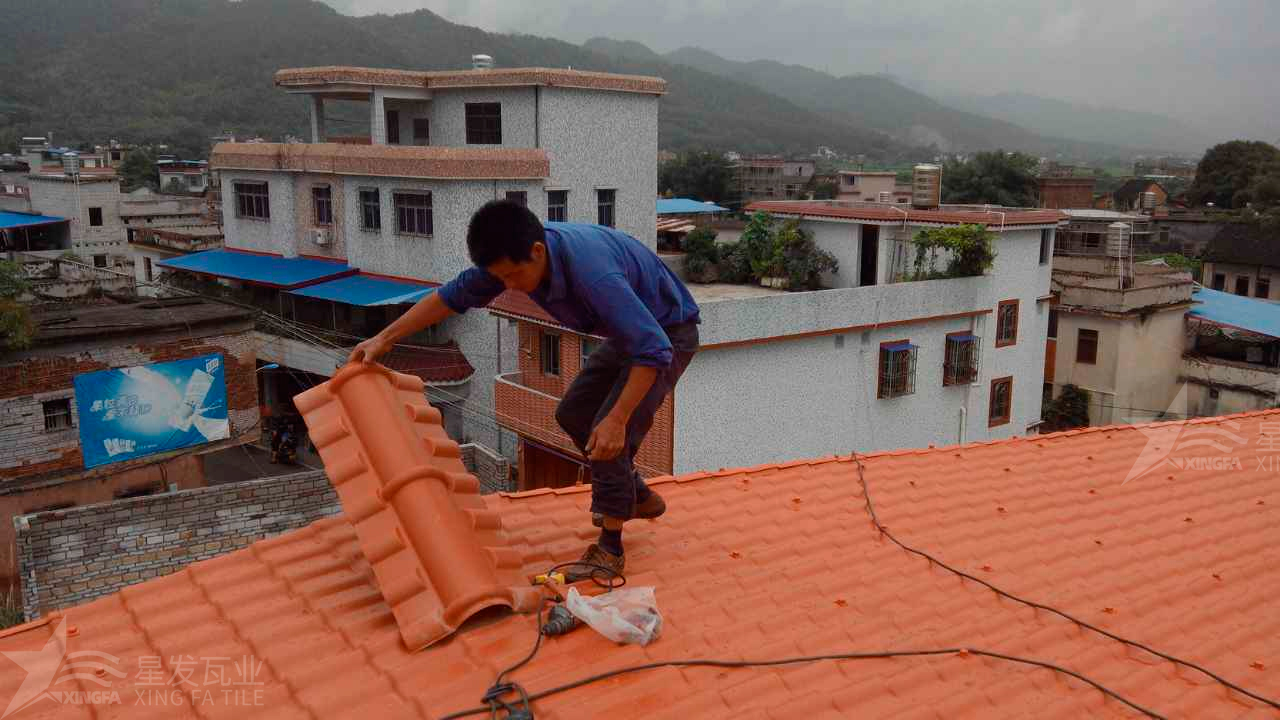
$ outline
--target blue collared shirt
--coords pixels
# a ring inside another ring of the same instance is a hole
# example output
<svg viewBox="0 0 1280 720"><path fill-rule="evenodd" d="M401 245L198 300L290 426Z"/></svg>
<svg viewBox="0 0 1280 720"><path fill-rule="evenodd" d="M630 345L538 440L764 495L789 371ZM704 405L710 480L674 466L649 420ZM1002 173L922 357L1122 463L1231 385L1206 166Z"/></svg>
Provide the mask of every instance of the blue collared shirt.
<svg viewBox="0 0 1280 720"><path fill-rule="evenodd" d="M670 366L673 349L663 327L699 320L699 308L686 287L655 253L634 238L614 229L597 225L545 222L545 235L549 264L549 277L529 296L560 323L575 331L613 338L636 365L663 367ZM502 281L482 268L470 268L436 291L443 302L456 313L485 306L506 289Z"/></svg>

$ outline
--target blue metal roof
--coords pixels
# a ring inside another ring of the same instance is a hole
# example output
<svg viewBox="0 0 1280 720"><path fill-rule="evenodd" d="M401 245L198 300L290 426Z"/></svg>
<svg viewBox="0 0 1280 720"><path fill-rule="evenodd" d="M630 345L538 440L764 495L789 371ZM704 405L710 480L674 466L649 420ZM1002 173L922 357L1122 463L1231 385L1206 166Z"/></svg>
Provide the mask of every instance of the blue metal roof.
<svg viewBox="0 0 1280 720"><path fill-rule="evenodd" d="M47 224L66 221L66 219L61 217L47 216L36 214L4 211L0 211L0 229Z"/></svg>
<svg viewBox="0 0 1280 720"><path fill-rule="evenodd" d="M707 203L685 198L673 198L671 199L657 199L656 206L658 215L671 214L688 214L729 212L728 209L711 203Z"/></svg>
<svg viewBox="0 0 1280 720"><path fill-rule="evenodd" d="M1190 315L1209 322L1276 338L1280 338L1280 304L1200 287L1193 292L1193 300L1199 303L1187 312Z"/></svg>
<svg viewBox="0 0 1280 720"><path fill-rule="evenodd" d="M343 263L303 258L287 258L217 249L167 259L157 263L162 267L242 280L289 289L354 273L355 269Z"/></svg>
<svg viewBox="0 0 1280 720"><path fill-rule="evenodd" d="M880 348L885 351L901 351L913 349L915 346L908 341L901 341L896 343L884 344Z"/></svg>
<svg viewBox="0 0 1280 720"><path fill-rule="evenodd" d="M436 289L409 283L371 277L364 275L351 275L289 291L290 294L360 306L376 306L415 303Z"/></svg>

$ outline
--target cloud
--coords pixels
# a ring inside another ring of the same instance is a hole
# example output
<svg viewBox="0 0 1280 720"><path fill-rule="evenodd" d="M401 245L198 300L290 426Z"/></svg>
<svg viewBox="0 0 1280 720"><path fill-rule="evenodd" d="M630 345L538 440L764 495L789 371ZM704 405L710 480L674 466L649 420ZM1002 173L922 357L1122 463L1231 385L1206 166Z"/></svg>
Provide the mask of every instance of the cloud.
<svg viewBox="0 0 1280 720"><path fill-rule="evenodd" d="M899 0L652 0L648 3L615 0L325 0L346 14L400 13L425 8L455 22L494 31L528 33L579 43L593 36L639 41L660 52L691 44L737 60L774 59L836 73L890 72L931 93L1020 91L1077 102L1159 112L1198 124L1219 138L1245 134L1274 142L1280 139L1280 88L1271 78L1280 62L1280 3L1273 0L1131 0L1122 4L1107 0Z"/></svg>

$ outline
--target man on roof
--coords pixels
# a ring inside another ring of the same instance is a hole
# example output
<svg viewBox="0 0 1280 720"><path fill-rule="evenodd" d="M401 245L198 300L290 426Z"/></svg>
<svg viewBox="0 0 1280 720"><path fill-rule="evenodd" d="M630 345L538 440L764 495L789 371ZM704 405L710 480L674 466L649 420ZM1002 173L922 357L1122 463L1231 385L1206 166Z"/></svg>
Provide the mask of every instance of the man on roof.
<svg viewBox="0 0 1280 720"><path fill-rule="evenodd" d="M377 335L354 347L349 361L373 362L384 354L400 339L473 308L484 307L506 289L524 292L560 323L575 331L603 336L607 340L592 353L556 408L556 420L589 461L592 479L592 521L602 529L597 543L588 546L570 580L590 576L594 564L620 572L624 569L623 524L631 518L658 518L667 509L662 498L644 484L633 461L661 403L674 387L698 348L699 309L687 288L653 251L631 236L609 227L571 223L543 223L522 204L500 199L485 205L472 216L466 237L469 253L474 266L426 297Z"/></svg>

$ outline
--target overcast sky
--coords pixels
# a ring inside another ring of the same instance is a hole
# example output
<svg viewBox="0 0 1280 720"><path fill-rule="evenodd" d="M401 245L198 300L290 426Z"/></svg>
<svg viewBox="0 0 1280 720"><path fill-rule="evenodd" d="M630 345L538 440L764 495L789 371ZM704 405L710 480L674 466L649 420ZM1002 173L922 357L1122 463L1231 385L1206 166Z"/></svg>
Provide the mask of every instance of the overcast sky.
<svg viewBox="0 0 1280 720"><path fill-rule="evenodd" d="M737 60L774 59L840 74L888 71L927 93L1023 91L1078 102L1160 112L1196 124L1218 137L1240 135L1276 142L1280 137L1280 0L736 0L325 0L345 14L394 13L426 8L452 21L498 32L521 32L579 43L596 35L641 42L661 53L691 44Z"/></svg>

